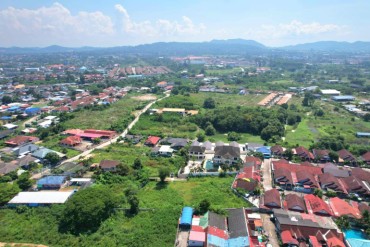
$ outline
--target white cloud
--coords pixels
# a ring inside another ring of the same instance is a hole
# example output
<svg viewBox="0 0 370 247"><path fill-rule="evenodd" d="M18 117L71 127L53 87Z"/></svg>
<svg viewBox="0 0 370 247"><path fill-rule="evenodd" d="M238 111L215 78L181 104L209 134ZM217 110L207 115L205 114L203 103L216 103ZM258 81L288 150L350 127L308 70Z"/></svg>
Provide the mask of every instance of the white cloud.
<svg viewBox="0 0 370 247"><path fill-rule="evenodd" d="M101 11L91 12L80 11L74 16L69 10L59 3L55 3L48 7L43 7L36 9L19 9L11 7L6 9L0 10L0 29L1 45L45 45L55 44L74 45L76 40L82 41L88 39L92 40L101 38L101 36L111 35L115 34L114 25L110 17L105 15Z"/></svg>
<svg viewBox="0 0 370 247"><path fill-rule="evenodd" d="M331 32L335 32L340 31L344 27L333 24L321 24L317 22L314 22L306 24L296 20L294 20L287 24L271 25L263 25L262 27L262 31L266 31L275 36L296 35L313 35Z"/></svg>
<svg viewBox="0 0 370 247"><path fill-rule="evenodd" d="M162 38L166 36L195 35L200 33L205 29L205 25L201 23L199 24L194 24L192 20L188 16L183 16L181 22L173 21L162 19L157 20L154 22L147 20L139 22L132 20L126 9L120 4L116 4L115 8L118 12L122 14L123 31L129 34L137 34L142 36Z"/></svg>

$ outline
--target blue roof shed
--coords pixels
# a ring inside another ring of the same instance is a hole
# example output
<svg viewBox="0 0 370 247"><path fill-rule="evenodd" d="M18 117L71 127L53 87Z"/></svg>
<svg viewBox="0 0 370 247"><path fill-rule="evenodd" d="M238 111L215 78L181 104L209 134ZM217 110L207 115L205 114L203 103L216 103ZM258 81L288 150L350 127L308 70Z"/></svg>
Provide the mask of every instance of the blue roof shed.
<svg viewBox="0 0 370 247"><path fill-rule="evenodd" d="M51 185L58 186L62 185L65 181L66 177L64 176L47 176L42 178L37 181L37 186L40 187L47 186Z"/></svg>
<svg viewBox="0 0 370 247"><path fill-rule="evenodd" d="M182 209L182 213L180 221L180 226L190 227L192 223L193 209L192 207L185 207Z"/></svg>
<svg viewBox="0 0 370 247"><path fill-rule="evenodd" d="M265 158L270 158L271 156L271 151L270 147L266 146L262 146L264 147L257 148L256 151L257 152L259 152L263 154Z"/></svg>
<svg viewBox="0 0 370 247"><path fill-rule="evenodd" d="M29 115L34 115L40 112L41 110L41 108L35 107L30 107L32 108L27 108L25 111L26 114Z"/></svg>

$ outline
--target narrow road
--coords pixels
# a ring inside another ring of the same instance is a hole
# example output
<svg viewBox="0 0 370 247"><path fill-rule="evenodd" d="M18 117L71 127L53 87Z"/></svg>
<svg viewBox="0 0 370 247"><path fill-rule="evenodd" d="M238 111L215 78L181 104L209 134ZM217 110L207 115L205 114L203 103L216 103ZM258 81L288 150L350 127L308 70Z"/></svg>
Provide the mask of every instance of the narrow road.
<svg viewBox="0 0 370 247"><path fill-rule="evenodd" d="M272 189L271 167L271 159L265 159L263 162L262 168L263 174L263 186L265 191Z"/></svg>
<svg viewBox="0 0 370 247"><path fill-rule="evenodd" d="M104 148L117 141L119 137L125 137L131 128L137 123L140 118L140 116L148 110L151 106L157 102L162 100L170 96L170 92L168 91L164 93L167 95L163 97L151 102L144 107L141 111L139 111L135 118L127 127L123 132L123 133L116 137L93 148L82 153L78 155L64 161L63 162L62 164L68 162L72 162L80 159L80 158L85 156L89 154L95 150Z"/></svg>

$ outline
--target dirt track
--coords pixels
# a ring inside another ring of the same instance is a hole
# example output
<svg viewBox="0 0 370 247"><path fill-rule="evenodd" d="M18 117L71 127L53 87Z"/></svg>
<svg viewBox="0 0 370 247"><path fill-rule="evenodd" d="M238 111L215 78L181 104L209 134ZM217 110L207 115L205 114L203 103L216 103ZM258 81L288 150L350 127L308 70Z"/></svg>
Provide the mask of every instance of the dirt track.
<svg viewBox="0 0 370 247"><path fill-rule="evenodd" d="M145 95L132 97L132 99L138 100L141 101L146 101L155 100L158 98L154 95L149 94Z"/></svg>

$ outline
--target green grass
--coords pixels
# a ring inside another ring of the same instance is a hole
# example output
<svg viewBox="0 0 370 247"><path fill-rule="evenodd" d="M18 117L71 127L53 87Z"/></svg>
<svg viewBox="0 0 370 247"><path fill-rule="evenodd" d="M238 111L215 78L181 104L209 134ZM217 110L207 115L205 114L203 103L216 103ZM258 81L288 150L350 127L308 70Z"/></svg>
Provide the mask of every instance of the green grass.
<svg viewBox="0 0 370 247"><path fill-rule="evenodd" d="M188 116L183 117L175 113L163 113L163 121L156 121L156 116L152 115L144 114L140 117L140 119L134 127L130 131L130 133L142 135L153 135L165 137L183 137L191 139L195 139L198 129L196 124L190 122Z"/></svg>
<svg viewBox="0 0 370 247"><path fill-rule="evenodd" d="M236 142L241 143L259 143L263 144L265 141L260 138L260 136L258 136L246 133L240 133L241 139ZM230 142L227 138L227 134L218 133L212 136L206 136L206 139L217 142L218 141L227 142L225 143Z"/></svg>
<svg viewBox="0 0 370 247"><path fill-rule="evenodd" d="M242 72L241 69L242 68L230 68L226 69L208 69L205 71L207 76L217 76L224 75L237 74Z"/></svg>
<svg viewBox="0 0 370 247"><path fill-rule="evenodd" d="M93 161L95 163L99 163L100 161L105 159L121 161L131 166L136 158L140 158L143 166L148 167L150 172L150 176L158 176L158 169L161 167L169 167L172 172L176 173L179 169L185 162L184 158L180 156L173 155L172 157L150 157L151 148L144 146L130 146L126 144L112 144L107 148L96 150L92 153L94 154Z"/></svg>
<svg viewBox="0 0 370 247"><path fill-rule="evenodd" d="M291 145L297 145L295 144L301 145L307 147L312 144L312 141L314 141L316 136L311 130L309 127L309 120L307 119L303 119L298 125L296 129L295 128L293 133L292 129L293 130L292 128L287 128L286 133L286 137L285 141L289 143Z"/></svg>
<svg viewBox="0 0 370 247"><path fill-rule="evenodd" d="M138 195L140 203L140 208L152 209L147 211L140 211L138 215L131 217L126 216L123 211L117 210L115 214L101 224L100 228L95 233L76 236L69 234L63 234L58 231L58 219L63 209L64 205L58 205L50 207L31 208L22 213L12 209L0 209L0 238L2 242L9 242L32 243L44 244L52 247L57 246L69 246L73 247L82 246L95 246L99 247L114 246L122 246L139 247L143 246L160 247L169 247L174 245L178 220L181 215L181 210L183 206L197 206L202 199L209 199L212 208L248 207L249 206L246 202L232 193L230 187L233 177L220 178L216 177L209 178L193 178L188 181L168 183L164 186L160 186L155 182L151 182L139 191ZM119 184L111 188L116 191L123 191Z"/></svg>
<svg viewBox="0 0 370 247"><path fill-rule="evenodd" d="M147 104L144 102L140 101L130 98L130 96L127 96L122 99L112 104L104 110L86 110L86 109L72 113L74 116L74 118L63 123L66 128L75 128L86 129L90 128L99 129L109 129L113 125L121 123L127 121L132 113L138 106Z"/></svg>

